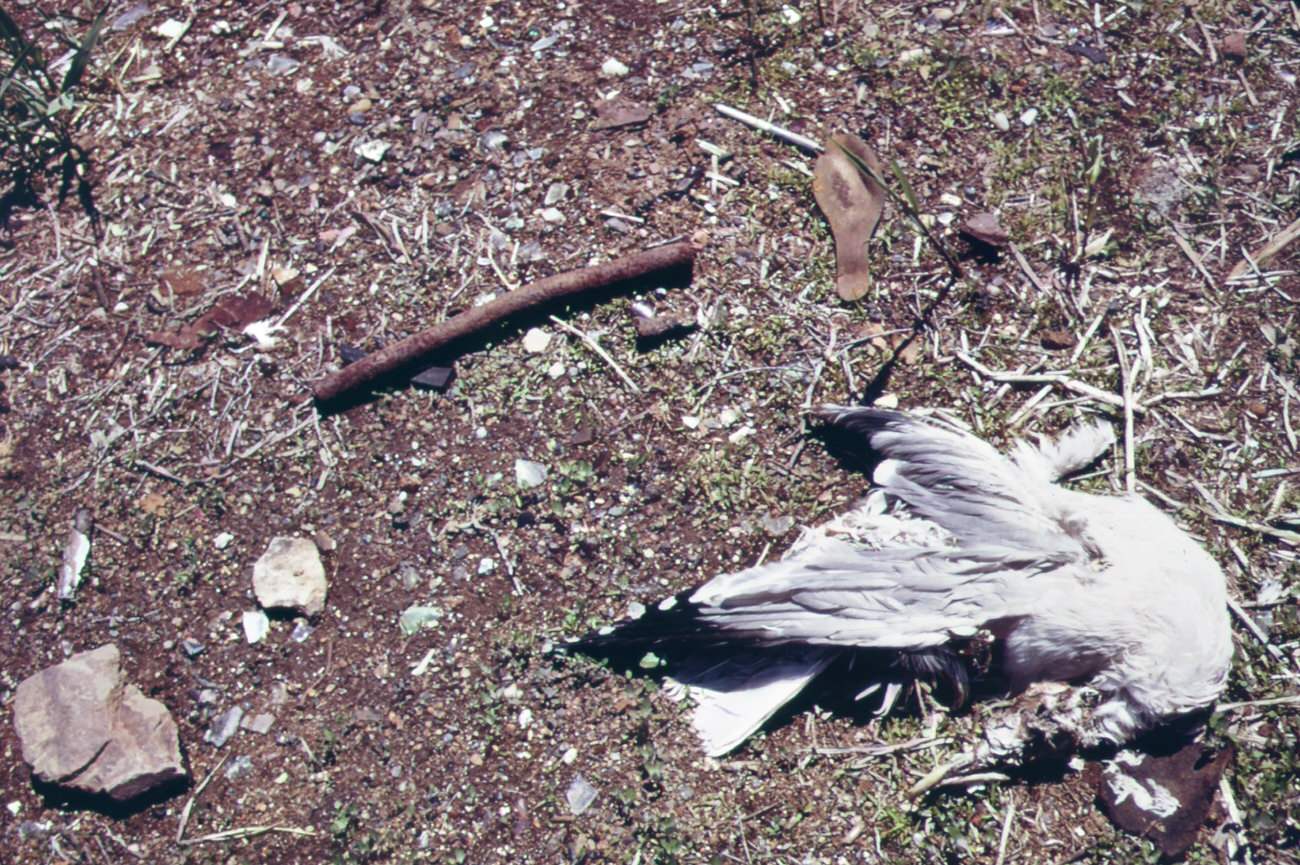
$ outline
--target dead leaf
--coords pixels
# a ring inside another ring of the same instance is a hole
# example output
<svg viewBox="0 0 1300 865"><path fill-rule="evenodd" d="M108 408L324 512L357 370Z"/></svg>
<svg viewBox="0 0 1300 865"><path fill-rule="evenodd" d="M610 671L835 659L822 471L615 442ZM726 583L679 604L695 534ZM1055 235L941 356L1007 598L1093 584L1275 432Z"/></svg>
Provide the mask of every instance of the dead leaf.
<svg viewBox="0 0 1300 865"><path fill-rule="evenodd" d="M893 337L891 341L898 360L909 365L916 362L920 357L924 348L924 341L919 334L898 334Z"/></svg>
<svg viewBox="0 0 1300 865"><path fill-rule="evenodd" d="M874 178L864 174L855 162L854 156L879 176L880 164L873 150L858 137L847 133L839 133L833 137L830 145L816 161L812 186L815 199L829 223L835 242L837 271L836 288L840 298L851 301L862 297L870 291L871 283L867 245L881 217L887 193Z"/></svg>
<svg viewBox="0 0 1300 865"><path fill-rule="evenodd" d="M164 515L168 507L168 501L166 497L159 493L155 492L150 492L142 496L137 502L137 506L141 511L154 516L160 516Z"/></svg>
<svg viewBox="0 0 1300 865"><path fill-rule="evenodd" d="M273 311L274 305L266 298L258 294L237 294L224 297L207 313L194 323L194 327L210 328L214 326L242 330L250 324L265 318Z"/></svg>
<svg viewBox="0 0 1300 865"><path fill-rule="evenodd" d="M161 280L165 289L173 295L184 297L199 295L205 291L206 285L200 273L186 268L174 267L164 271L161 275Z"/></svg>
<svg viewBox="0 0 1300 865"><path fill-rule="evenodd" d="M1040 332L1040 343L1046 350L1066 350L1074 347L1077 341L1075 337L1070 331L1062 329L1050 329Z"/></svg>

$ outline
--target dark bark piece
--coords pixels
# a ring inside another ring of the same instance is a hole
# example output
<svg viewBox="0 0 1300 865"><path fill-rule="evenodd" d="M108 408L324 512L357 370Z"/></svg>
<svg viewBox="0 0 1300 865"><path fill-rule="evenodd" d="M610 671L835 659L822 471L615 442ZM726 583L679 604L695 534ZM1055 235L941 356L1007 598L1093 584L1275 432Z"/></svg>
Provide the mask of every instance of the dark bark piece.
<svg viewBox="0 0 1300 865"><path fill-rule="evenodd" d="M1105 813L1120 829L1151 840L1167 859L1180 859L1193 844L1209 812L1223 772L1234 756L1233 748L1229 746L1217 752L1196 741L1169 755L1138 755L1141 759L1136 764L1119 759L1109 761L1104 768L1095 765L1089 768L1089 778Z"/></svg>
<svg viewBox="0 0 1300 865"><path fill-rule="evenodd" d="M314 396L318 402L329 402L384 375L392 372L443 346L483 330L525 310L641 277L662 270L686 266L693 263L696 249L690 241L680 241L584 269L557 274L519 288L480 306L474 307L432 327L383 348L356 361L323 379L314 386Z"/></svg>

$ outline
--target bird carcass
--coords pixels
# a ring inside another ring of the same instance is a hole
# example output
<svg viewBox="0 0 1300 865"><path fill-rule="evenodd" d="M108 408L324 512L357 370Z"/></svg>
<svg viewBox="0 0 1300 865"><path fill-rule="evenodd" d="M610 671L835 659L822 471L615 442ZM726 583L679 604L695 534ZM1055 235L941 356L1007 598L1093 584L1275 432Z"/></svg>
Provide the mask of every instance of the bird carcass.
<svg viewBox="0 0 1300 865"><path fill-rule="evenodd" d="M872 492L852 510L806 532L782 560L715 577L699 587L668 598L639 617L590 635L570 647L596 656L651 652L670 661L668 686L694 702L693 724L708 754L717 756L736 748L818 676L830 670L866 678L834 681L853 694L876 692L886 712L911 677L945 679L959 702L967 694L968 664L960 649L973 640L991 641L1001 674L1013 693L1024 694L1017 708L991 724L958 765L985 767L1017 765L1045 747L1057 752L1126 743L1145 731L1208 709L1224 689L1232 652L1224 576L1214 559L1160 511L1138 496L1092 495L1059 487L1056 482L1098 459L1115 440L1109 425L1078 425L1055 442L1017 443L1008 456L954 424L936 418L869 408L826 407L818 415L878 459Z"/></svg>

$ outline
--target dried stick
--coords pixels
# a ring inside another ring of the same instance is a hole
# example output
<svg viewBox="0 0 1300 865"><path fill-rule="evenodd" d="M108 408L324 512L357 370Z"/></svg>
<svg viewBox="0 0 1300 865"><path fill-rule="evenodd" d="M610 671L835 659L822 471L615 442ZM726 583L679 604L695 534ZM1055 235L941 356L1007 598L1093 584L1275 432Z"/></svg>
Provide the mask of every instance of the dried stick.
<svg viewBox="0 0 1300 865"><path fill-rule="evenodd" d="M587 268L554 275L509 292L487 303L468 310L432 327L390 345L351 364L321 380L312 389L318 402L327 402L399 368L436 349L496 324L519 312L665 269L686 266L693 262L696 250L689 241L681 241Z"/></svg>

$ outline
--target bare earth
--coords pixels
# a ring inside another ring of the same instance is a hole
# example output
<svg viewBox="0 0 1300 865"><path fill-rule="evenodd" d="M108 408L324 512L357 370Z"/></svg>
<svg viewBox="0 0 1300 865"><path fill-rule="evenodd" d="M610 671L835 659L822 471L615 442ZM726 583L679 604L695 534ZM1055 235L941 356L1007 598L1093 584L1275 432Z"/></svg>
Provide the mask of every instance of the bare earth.
<svg viewBox="0 0 1300 865"><path fill-rule="evenodd" d="M8 708L19 680L73 652L116 641L128 677L175 715L193 783L165 798L114 813L34 787L7 714L0 728L0 845L9 861L38 863L585 862L1154 862L1155 848L1110 827L1080 772L1035 777L911 804L901 790L978 733L989 704L950 717L925 693L888 721L807 707L720 762L701 757L682 712L649 681L547 654L548 645L714 575L782 552L799 530L860 497L868 483L806 431L801 406L887 396L905 407L944 406L995 441L1057 430L1097 412L1123 426L1124 381L1129 381L1135 480L1222 561L1253 630L1237 617L1237 667L1211 737L1238 750L1191 861L1300 862L1296 705L1253 703L1294 695L1300 634L1296 602L1299 244L1228 279L1300 213L1300 133L1296 118L1300 15L1294 3L1025 2L951 5L861 2L341 2L152 4L142 18L104 33L82 95L102 241L76 201L12 213L0 262L0 400L0 578L11 637L0 642L0 696ZM343 412L319 413L309 386L341 363L342 346L370 351L520 284L683 236L702 246L690 284L656 284L494 332L457 353L449 389L387 388ZM811 197L812 156L719 115L721 101L818 140L856 131L905 176L918 209L966 271L959 281L891 204L872 245L874 290L854 304L835 296L832 238ZM331 584L310 634L281 618L261 644L245 642L240 615L253 608L252 564L277 534L317 539ZM79 507L95 516L90 563L74 604L60 605L52 588L65 537ZM43 40L85 32L92 4L17 1L9 14ZM698 321L695 332L638 347L633 305ZM992 210L1020 252L971 250L960 225ZM267 733L244 729L217 749L203 735L232 706L275 718ZM437 625L406 637L397 620L414 603L439 609ZM1085 486L1123 489L1123 447ZM851 749L932 737L939 742L874 758ZM288 316L264 346L240 331L245 322ZM227 318L207 336L182 329L218 306ZM541 486L516 484L519 459L547 467ZM597 795L580 815L567 796L579 776ZM1002 373L1060 373L1051 381L993 381ZM190 25L177 40L153 32L169 18ZM524 348L530 326L552 337L540 352ZM137 4L113 3L109 24ZM1245 32L1244 57L1225 39Z"/></svg>

